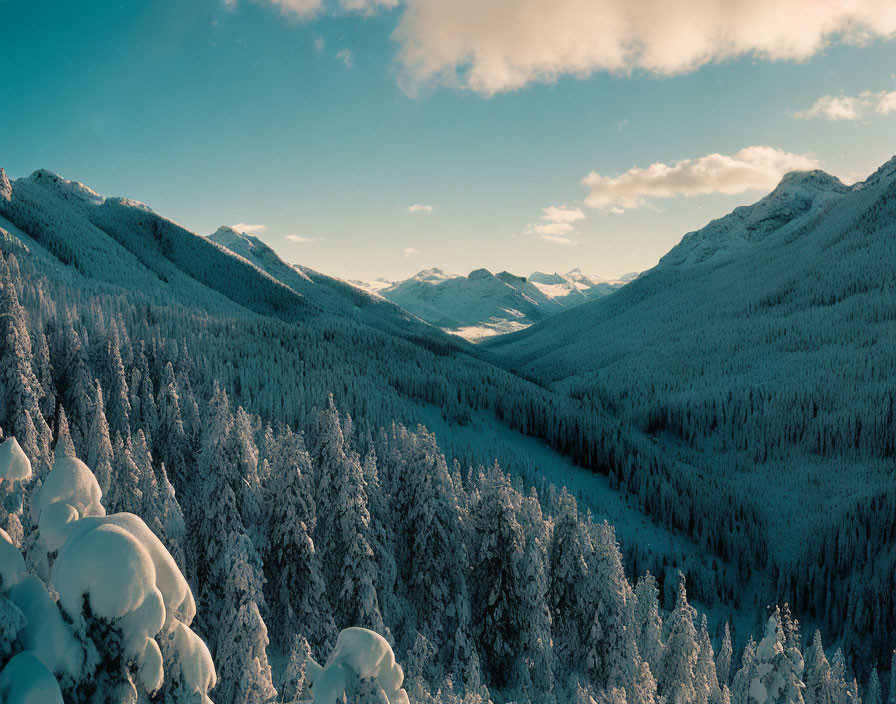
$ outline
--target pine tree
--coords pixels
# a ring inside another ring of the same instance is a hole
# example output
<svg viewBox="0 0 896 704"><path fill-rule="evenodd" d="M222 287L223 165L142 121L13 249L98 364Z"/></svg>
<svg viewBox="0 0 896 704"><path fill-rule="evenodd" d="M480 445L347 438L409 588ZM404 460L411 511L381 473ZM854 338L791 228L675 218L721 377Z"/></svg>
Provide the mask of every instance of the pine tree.
<svg viewBox="0 0 896 704"><path fill-rule="evenodd" d="M120 349L120 343L117 325L111 325L111 335L106 347L106 357L108 368L107 375L103 378L108 378L109 384L106 415L108 419L110 433L113 437L118 433L124 440L130 436L130 396Z"/></svg>
<svg viewBox="0 0 896 704"><path fill-rule="evenodd" d="M104 496L108 495L111 490L113 474L113 451L110 433L103 407L103 391L99 381L96 381L95 386L91 388L88 404L90 415L86 425L86 444L85 461L92 470L96 477Z"/></svg>
<svg viewBox="0 0 896 704"><path fill-rule="evenodd" d="M57 421L57 439L54 454L54 458L67 457L76 457L76 451L72 440L68 423L64 408L60 406Z"/></svg>
<svg viewBox="0 0 896 704"><path fill-rule="evenodd" d="M559 513L552 533L549 551L549 574L550 580L548 600L555 636L554 652L560 662L571 663L575 667L584 667L586 652L585 647L593 616L592 605L585 599L588 568L585 552L590 549L590 542L579 519L575 500L564 488L559 499Z"/></svg>
<svg viewBox="0 0 896 704"><path fill-rule="evenodd" d="M271 606L278 612L278 618L274 619L274 635L280 643L288 643L294 633L303 633L317 649L330 650L336 634L318 554L311 538L316 524L316 509L313 499L311 463L301 437L288 430L281 439L281 444L271 459L276 463L270 471L270 485L267 489L266 515L268 535L268 548L265 563L271 578L269 589Z"/></svg>
<svg viewBox="0 0 896 704"><path fill-rule="evenodd" d="M691 704L696 701L695 680L695 670L698 660L699 650L696 639L697 633L694 624L696 612L687 602L684 578L682 577L679 583L676 607L666 620L666 632L665 637L666 649L659 679L660 690L670 704Z"/></svg>
<svg viewBox="0 0 896 704"><path fill-rule="evenodd" d="M658 596L659 592L656 580L648 571L639 581L635 590L635 628L637 636L637 644L640 655L649 664L651 672L659 673L665 649L662 642L662 633L663 625L659 610Z"/></svg>
<svg viewBox="0 0 896 704"><path fill-rule="evenodd" d="M520 635L523 630L522 621L528 617L522 610L524 581L521 572L520 557L525 549L525 537L517 519L519 508L512 490L504 477L494 469L482 483L480 496L472 517L477 547L473 560L476 566L471 575L471 611L475 614L478 627L476 636L485 669L493 683L500 688L509 684L520 649Z"/></svg>
<svg viewBox="0 0 896 704"><path fill-rule="evenodd" d="M266 704L278 695L271 682L271 670L266 653L268 643L267 630L254 601L248 601L241 604L235 614L225 618L221 628L229 637L219 637L219 644L215 656L215 661L222 678L216 690L218 701L246 704Z"/></svg>
<svg viewBox="0 0 896 704"><path fill-rule="evenodd" d="M864 704L882 704L882 700L881 685L876 667L871 670L868 680L865 696L863 700Z"/></svg>
<svg viewBox="0 0 896 704"><path fill-rule="evenodd" d="M309 643L301 634L296 634L293 639L288 662L283 677L283 682L280 693L283 704L298 704L304 700L310 699L308 676L308 663L311 656L311 649Z"/></svg>
<svg viewBox="0 0 896 704"><path fill-rule="evenodd" d="M741 660L741 666L733 678L731 690L731 704L750 704L750 691L752 683L759 675L757 668L755 651L756 647L755 641L751 637L744 649Z"/></svg>
<svg viewBox="0 0 896 704"><path fill-rule="evenodd" d="M697 704L718 704L721 699L721 692L714 657L714 653L710 637L707 628L707 623L705 613L701 618L697 641L699 650L695 673L696 680L695 684L696 700Z"/></svg>
<svg viewBox="0 0 896 704"><path fill-rule="evenodd" d="M824 702L823 698L829 687L830 671L830 665L825 654L822 643L822 639L820 631L816 629L812 643L806 653L804 661L804 680L806 687L804 691L804 697L806 704L830 704Z"/></svg>
<svg viewBox="0 0 896 704"><path fill-rule="evenodd" d="M182 490L187 483L187 472L185 455L187 442L182 419L178 390L172 363L168 361L164 368L156 405L158 418L156 431L153 435L153 452L155 457L164 458L172 479Z"/></svg>
<svg viewBox="0 0 896 704"><path fill-rule="evenodd" d="M406 585L411 604L420 616L417 627L436 648L445 665L450 665L457 632L469 630L468 587L466 579L467 559L453 484L446 464L433 436L421 430L419 434L402 434L404 471L393 501L393 514L399 517L396 557L401 577Z"/></svg>
<svg viewBox="0 0 896 704"><path fill-rule="evenodd" d="M143 480L140 469L134 460L131 439L123 440L120 435L116 435L114 443L114 461L113 480L109 495L107 508L109 513L127 512L140 515L143 508Z"/></svg>
<svg viewBox="0 0 896 704"><path fill-rule="evenodd" d="M776 609L767 622L765 635L756 648L756 663L758 674L750 685L750 694L757 704L804 704L802 693L805 687L800 677L804 666L803 659L795 645L788 648L779 609Z"/></svg>
<svg viewBox="0 0 896 704"><path fill-rule="evenodd" d="M588 559L588 578L592 604L596 604L589 640L588 665L598 686L606 688L630 689L637 677L640 665L640 659L636 643L634 621L634 595L626 579L614 529L605 522L595 525L589 520L592 530L592 547Z"/></svg>
<svg viewBox="0 0 896 704"><path fill-rule="evenodd" d="M326 580L334 592L333 604L335 622L339 628L360 625L382 634L385 630L381 615L375 586L376 580L374 555L370 542L370 518L368 509L365 483L359 457L345 442L341 424L331 394L327 409L318 414L315 453L318 475L317 494L319 547Z"/></svg>
<svg viewBox="0 0 896 704"><path fill-rule="evenodd" d="M41 479L47 474L51 460L51 433L40 411L39 400L45 395L32 368L31 341L28 332L26 315L19 302L15 285L5 258L0 253L0 339L0 425L8 435L15 436L22 448L35 466L36 479Z"/></svg>
<svg viewBox="0 0 896 704"><path fill-rule="evenodd" d="M722 641L716 661L716 669L720 685L724 687L728 685L730 681L731 663L733 654L733 650L729 626L730 625L726 622L724 627L724 631Z"/></svg>
<svg viewBox="0 0 896 704"><path fill-rule="evenodd" d="M40 410L45 419L51 418L55 414L57 399L50 352L48 342L43 330L38 330L34 336L34 346L33 369L42 393L40 400Z"/></svg>

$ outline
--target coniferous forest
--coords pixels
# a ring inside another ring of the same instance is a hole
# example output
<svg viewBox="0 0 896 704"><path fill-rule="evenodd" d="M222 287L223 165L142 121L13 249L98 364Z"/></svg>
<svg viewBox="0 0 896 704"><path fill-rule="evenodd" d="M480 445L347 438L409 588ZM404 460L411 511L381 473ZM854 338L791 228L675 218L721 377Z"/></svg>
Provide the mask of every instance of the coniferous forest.
<svg viewBox="0 0 896 704"><path fill-rule="evenodd" d="M896 518L893 485L894 239L896 167L891 161L858 191L790 179L758 206L759 216L739 211L686 238L658 267L612 294L482 348L448 336L389 303L312 270L261 267L125 198L108 199L44 170L11 182L0 169L0 526L0 702L390 702L685 704L879 704L896 701L892 539ZM839 266L801 288L767 266L761 286L745 283L684 319L693 337L656 325L625 336L634 316L668 317L668 310L733 275L753 281L757 256L779 261L782 253L832 252ZM600 518L602 505L553 476L543 461L536 472L512 447L520 437L578 468L647 519L654 540ZM741 227L761 241L759 255L717 254L719 238ZM487 426L500 432L465 445L451 440L452 428L474 437Z"/></svg>

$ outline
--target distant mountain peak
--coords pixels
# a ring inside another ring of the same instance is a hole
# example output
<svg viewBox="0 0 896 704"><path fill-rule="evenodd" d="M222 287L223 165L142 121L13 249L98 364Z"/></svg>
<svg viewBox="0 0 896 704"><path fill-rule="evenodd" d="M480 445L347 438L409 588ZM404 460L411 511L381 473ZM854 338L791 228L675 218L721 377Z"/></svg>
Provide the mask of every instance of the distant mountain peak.
<svg viewBox="0 0 896 704"><path fill-rule="evenodd" d="M487 269L483 268L479 268L469 273L468 279L472 280L493 278L495 276Z"/></svg>
<svg viewBox="0 0 896 704"><path fill-rule="evenodd" d="M873 184L896 175L896 156L893 156L881 166L863 182L857 184L852 188L859 188Z"/></svg>
<svg viewBox="0 0 896 704"><path fill-rule="evenodd" d="M785 174L772 194L778 192L789 191L798 188L809 188L822 191L845 191L847 188L840 179L822 170L795 171Z"/></svg>
<svg viewBox="0 0 896 704"><path fill-rule="evenodd" d="M31 174L27 180L32 183L37 184L61 197L66 200L79 202L86 205L102 205L106 199L82 183L68 180L56 173L45 169L39 169Z"/></svg>

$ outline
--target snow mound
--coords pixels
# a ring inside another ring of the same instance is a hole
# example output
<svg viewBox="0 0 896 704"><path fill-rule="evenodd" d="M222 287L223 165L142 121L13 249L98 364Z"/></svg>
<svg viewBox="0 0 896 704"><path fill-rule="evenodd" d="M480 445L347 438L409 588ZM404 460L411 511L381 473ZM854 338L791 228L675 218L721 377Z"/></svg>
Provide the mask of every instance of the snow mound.
<svg viewBox="0 0 896 704"><path fill-rule="evenodd" d="M135 665L145 691L151 695L163 686L165 662L156 636L171 643L171 663L189 692L199 694L202 701L207 702L207 691L215 682L215 670L205 643L188 628L196 612L193 594L170 553L140 517L129 513L105 514L100 487L91 470L80 459L61 457L56 460L36 499L39 530L49 550L59 552L51 571L51 584L59 596L59 604L77 629L84 627L88 618L98 618L116 624L122 636L122 656ZM26 615L28 625L25 644L48 671L76 674L85 656L43 585L30 576L10 598ZM0 542L0 569L5 583L17 581L25 566L20 553L6 539Z"/></svg>
<svg viewBox="0 0 896 704"><path fill-rule="evenodd" d="M194 632L181 623L176 623L172 632L172 642L173 648L178 654L178 659L175 665L174 677L178 677L189 693L199 694L202 704L211 704L211 700L205 694L217 684L217 677L213 661L206 645Z"/></svg>
<svg viewBox="0 0 896 704"><path fill-rule="evenodd" d="M14 481L27 481L31 476L32 470L30 461L14 437L10 437L0 445L0 484L3 480Z"/></svg>
<svg viewBox="0 0 896 704"><path fill-rule="evenodd" d="M381 635L363 628L353 627L342 630L322 672L312 668L308 675L312 682L312 691L315 704L342 704L345 700L347 689L352 689L364 680L377 684L390 704L408 704L408 697L402 686L404 678L403 668L395 661L393 652L388 642Z"/></svg>
<svg viewBox="0 0 896 704"><path fill-rule="evenodd" d="M39 529L50 551L58 550L68 537L75 522L84 517L105 516L105 510L100 502L102 493L94 475L84 463L74 457L60 457L55 460L53 468L43 484L36 499L35 506L39 517L38 521Z"/></svg>
<svg viewBox="0 0 896 704"><path fill-rule="evenodd" d="M0 700L8 704L63 704L63 698L56 679L39 660L29 653L19 653L10 659L0 674Z"/></svg>
<svg viewBox="0 0 896 704"><path fill-rule="evenodd" d="M16 548L7 532L0 528L0 589L6 590L16 584L26 572L26 566L20 551Z"/></svg>
<svg viewBox="0 0 896 704"><path fill-rule="evenodd" d="M57 675L65 674L74 680L80 675L84 659L84 653L74 636L71 629L64 621L55 602L39 579L28 574L9 590L9 600L23 612L27 624L22 637L24 650L35 657L51 672Z"/></svg>

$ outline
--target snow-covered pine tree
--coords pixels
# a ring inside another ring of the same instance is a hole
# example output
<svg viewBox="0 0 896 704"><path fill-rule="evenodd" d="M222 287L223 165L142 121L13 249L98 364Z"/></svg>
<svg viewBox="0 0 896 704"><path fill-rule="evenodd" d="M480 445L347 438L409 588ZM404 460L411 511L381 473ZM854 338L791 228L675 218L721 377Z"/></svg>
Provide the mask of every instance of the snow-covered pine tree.
<svg viewBox="0 0 896 704"><path fill-rule="evenodd" d="M113 472L113 479L108 500L108 512L127 512L140 515L144 506L142 486L144 482L139 467L134 459L130 434L125 441L120 434L116 434L113 444L114 461Z"/></svg>
<svg viewBox="0 0 896 704"><path fill-rule="evenodd" d="M586 554L590 549L590 541L579 518L576 501L564 488L559 497L559 510L553 530L548 554L549 564L549 581L548 602L551 613L554 637L554 650L557 660L578 669L584 668L587 651L587 640L593 616L592 605L585 600L588 574Z"/></svg>
<svg viewBox="0 0 896 704"><path fill-rule="evenodd" d="M301 436L285 429L271 453L270 479L266 491L266 516L268 535L265 565L270 578L268 583L269 603L277 617L273 619L273 635L279 643L289 643L295 633L302 633L317 650L328 651L335 641L336 633L318 554L311 537L316 526L316 509L313 498L312 467Z"/></svg>
<svg viewBox="0 0 896 704"><path fill-rule="evenodd" d="M805 685L804 698L806 704L824 704L822 699L829 687L830 671L830 665L824 651L821 633L816 629L812 642L805 655L803 677Z"/></svg>
<svg viewBox="0 0 896 704"><path fill-rule="evenodd" d="M765 635L756 648L756 663L757 675L750 684L750 695L756 704L804 704L803 693L805 686L801 678L804 666L802 655L795 645L788 647L780 612L777 608L768 619Z"/></svg>
<svg viewBox="0 0 896 704"><path fill-rule="evenodd" d="M308 641L300 634L295 634L293 638L288 661L284 672L280 689L281 704L299 704L303 701L307 701L310 697L308 677L308 667L311 656L311 648Z"/></svg>
<svg viewBox="0 0 896 704"><path fill-rule="evenodd" d="M635 629L637 637L637 644L640 655L649 665L652 673L659 673L663 658L663 648L662 637L663 623L659 611L659 604L658 600L659 592L655 577L648 571L639 580L635 589Z"/></svg>
<svg viewBox="0 0 896 704"><path fill-rule="evenodd" d="M882 699L881 685L876 666L874 667L869 675L865 695L863 699L863 704L883 704Z"/></svg>
<svg viewBox="0 0 896 704"><path fill-rule="evenodd" d="M106 359L107 371L103 378L108 379L108 393L106 415L108 420L110 434L114 437L117 433L124 439L128 438L131 432L130 421L130 394L121 355L119 334L117 325L113 324L110 328L110 335L106 347Z"/></svg>
<svg viewBox="0 0 896 704"><path fill-rule="evenodd" d="M719 704L721 700L721 691L715 663L713 646L708 632L706 615L702 614L700 621L700 627L698 632L697 641L699 652L695 672L696 681L695 686L697 704Z"/></svg>
<svg viewBox="0 0 896 704"><path fill-rule="evenodd" d="M380 611L375 585L377 578L375 574L376 564L370 541L370 518L367 503L366 486L359 457L346 443L339 417L331 394L326 409L319 413L317 419L317 435L314 454L317 467L318 544L326 581L333 591L331 598L336 624L340 628L358 625L382 634L385 630Z"/></svg>
<svg viewBox="0 0 896 704"><path fill-rule="evenodd" d="M693 704L696 700L695 679L695 669L698 661L699 649L696 639L697 633L694 623L696 612L687 601L684 579L683 575L679 581L677 602L674 609L667 618L665 624L665 654L659 678L659 690L670 704Z"/></svg>
<svg viewBox="0 0 896 704"><path fill-rule="evenodd" d="M16 290L6 259L0 253L0 358L0 425L8 435L15 436L21 447L32 460L35 470L36 479L42 479L49 470L51 459L51 433L40 410L40 400L45 395L32 368L32 353L25 312L19 302Z"/></svg>
<svg viewBox="0 0 896 704"><path fill-rule="evenodd" d="M110 495L113 473L113 451L110 433L104 409L103 390L98 379L91 388L88 404L90 414L86 421L86 435L85 460L92 469L104 496Z"/></svg>
<svg viewBox="0 0 896 704"><path fill-rule="evenodd" d="M403 433L393 441L402 445L403 472L400 481L396 482L391 511L397 519L396 561L412 607L419 616L417 628L435 648L442 667L451 666L459 630L462 638L469 630L469 595L466 575L468 563L453 484L444 459L432 435L420 428L417 434Z"/></svg>
<svg viewBox="0 0 896 704"><path fill-rule="evenodd" d="M71 436L66 414L64 408L60 406L57 418L57 435L56 444L54 450L54 457L76 457L76 451Z"/></svg>
<svg viewBox="0 0 896 704"><path fill-rule="evenodd" d="M591 528L592 549L588 556L588 594L595 609L589 640L588 666L594 682L602 688L617 688L623 691L631 688L637 678L640 667L640 658L637 647L634 623L634 594L626 579L614 529L605 521L596 525L589 518L587 523Z"/></svg>
<svg viewBox="0 0 896 704"><path fill-rule="evenodd" d="M731 665L733 653L729 624L726 621L724 629L722 640L716 660L716 669L719 682L722 687L728 686L730 679Z"/></svg>
<svg viewBox="0 0 896 704"><path fill-rule="evenodd" d="M751 636L745 647L741 659L741 666L735 674L732 681L731 692L731 704L750 704L750 689L753 681L759 674L756 663L756 654L755 656L756 644L754 640Z"/></svg>
<svg viewBox="0 0 896 704"><path fill-rule="evenodd" d="M525 535L517 520L519 507L508 481L498 469L492 469L480 482L480 496L472 516L476 539L476 548L471 560L476 567L471 574L471 612L476 615L476 635L483 666L491 685L506 687L510 682L516 660L520 653L520 634L524 631L523 622L528 616L521 608L524 602L524 581L521 572L521 558L525 549Z"/></svg>

